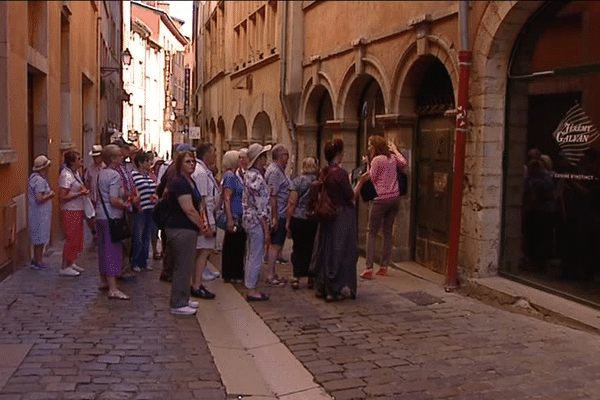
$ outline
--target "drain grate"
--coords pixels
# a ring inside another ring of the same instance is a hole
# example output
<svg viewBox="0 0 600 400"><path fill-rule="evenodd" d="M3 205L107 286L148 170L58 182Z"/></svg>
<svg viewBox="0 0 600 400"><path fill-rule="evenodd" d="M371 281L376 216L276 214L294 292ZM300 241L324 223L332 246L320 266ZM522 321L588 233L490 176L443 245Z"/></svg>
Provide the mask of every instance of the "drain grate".
<svg viewBox="0 0 600 400"><path fill-rule="evenodd" d="M421 291L416 291L414 292L399 293L399 295L407 299L420 306L428 306L434 304L441 304L445 302L442 299Z"/></svg>

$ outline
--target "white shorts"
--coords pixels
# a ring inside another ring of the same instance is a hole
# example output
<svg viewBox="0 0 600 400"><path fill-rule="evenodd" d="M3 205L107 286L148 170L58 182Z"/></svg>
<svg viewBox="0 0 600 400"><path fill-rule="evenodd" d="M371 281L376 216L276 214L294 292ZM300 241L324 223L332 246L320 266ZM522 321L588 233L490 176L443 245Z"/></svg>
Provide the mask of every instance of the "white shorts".
<svg viewBox="0 0 600 400"><path fill-rule="evenodd" d="M197 240L196 249L206 249L215 250L216 248L216 236L208 237L205 236L201 234L199 234ZM213 233L216 233L216 226L211 226Z"/></svg>

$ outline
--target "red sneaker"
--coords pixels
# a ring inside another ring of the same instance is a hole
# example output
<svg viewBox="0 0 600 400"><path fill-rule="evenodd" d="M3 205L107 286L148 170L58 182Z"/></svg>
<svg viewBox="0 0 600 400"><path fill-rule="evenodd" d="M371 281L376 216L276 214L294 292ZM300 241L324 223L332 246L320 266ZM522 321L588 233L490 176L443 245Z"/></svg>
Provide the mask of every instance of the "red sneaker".
<svg viewBox="0 0 600 400"><path fill-rule="evenodd" d="M386 267L380 267L376 273L376 275L383 276L388 276L388 268Z"/></svg>
<svg viewBox="0 0 600 400"><path fill-rule="evenodd" d="M371 280L373 279L373 273L372 269L366 269L361 275L360 273L360 277L364 279Z"/></svg>

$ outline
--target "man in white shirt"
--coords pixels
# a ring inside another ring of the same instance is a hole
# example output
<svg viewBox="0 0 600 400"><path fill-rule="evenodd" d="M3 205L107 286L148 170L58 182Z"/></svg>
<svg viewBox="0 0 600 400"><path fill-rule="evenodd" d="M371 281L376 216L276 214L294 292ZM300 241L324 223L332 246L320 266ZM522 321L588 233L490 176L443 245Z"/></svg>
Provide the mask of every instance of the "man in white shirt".
<svg viewBox="0 0 600 400"><path fill-rule="evenodd" d="M208 292L202 285L202 281L209 281L215 279L220 276L220 273L211 269L208 265L208 259L216 248L216 238L215 209L220 198L220 189L211 169L215 167L216 156L215 147L210 143L202 143L196 150L196 167L195 172L191 175L194 181L202 198L202 207L203 207L212 230L212 235L209 237L199 234L196 248L197 252L196 259L196 265L192 277L192 287L191 292L192 296L203 298L209 298L204 295Z"/></svg>

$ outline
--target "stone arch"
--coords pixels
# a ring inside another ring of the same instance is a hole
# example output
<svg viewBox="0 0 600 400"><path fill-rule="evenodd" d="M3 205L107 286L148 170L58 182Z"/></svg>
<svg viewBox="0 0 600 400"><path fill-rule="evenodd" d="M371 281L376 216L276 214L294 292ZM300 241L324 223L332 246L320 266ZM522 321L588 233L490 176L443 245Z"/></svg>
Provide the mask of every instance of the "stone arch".
<svg viewBox="0 0 600 400"><path fill-rule="evenodd" d="M376 81L382 92L384 103L384 113L388 113L390 100L390 89L389 81L384 74L381 64L374 58L368 56L363 58L364 66L364 72L360 74L357 70L356 63L352 63L345 72L335 104L335 115L336 119L341 119L345 121L353 121L357 118L350 118L358 107L357 95L372 78Z"/></svg>
<svg viewBox="0 0 600 400"><path fill-rule="evenodd" d="M240 113L235 118L232 127L231 134L230 147L237 149L242 148L248 142L247 127L245 119Z"/></svg>
<svg viewBox="0 0 600 400"><path fill-rule="evenodd" d="M413 83L420 82L420 77L425 72L413 67L422 63L428 56L417 54L417 43L413 42L406 49L399 59L395 69L391 92L391 103L389 108L391 113L401 113L414 112L414 100L418 86ZM454 97L457 98L458 90L458 77L459 73L458 60L458 54L451 48L451 44L442 38L434 35L429 35L427 38L429 45L430 51L428 55L437 58L445 67L451 79L454 90Z"/></svg>
<svg viewBox="0 0 600 400"><path fill-rule="evenodd" d="M249 114L249 120L256 121L256 119L260 113L265 113L269 121L271 127L269 141L273 141L279 143L283 142L281 133L278 131L281 129L278 118L280 107L279 99L275 99L265 93L261 93L259 97L255 99L255 100ZM249 131L252 138L253 131Z"/></svg>
<svg viewBox="0 0 600 400"><path fill-rule="evenodd" d="M215 144L216 136L216 125L213 117L210 120L209 127L209 131L208 142Z"/></svg>
<svg viewBox="0 0 600 400"><path fill-rule="evenodd" d="M475 34L474 52L471 76L477 78L471 80L469 97L472 108L469 115L469 121L473 127L468 133L467 140L474 145L468 145L465 159L466 181L481 185L485 178L485 197L479 190L473 191L465 190L463 202L463 226L468 226L470 231L479 232L489 232L488 236L475 238L461 237L461 245L471 249L461 259L461 274L480 277L496 275L500 259L502 222L502 198L504 174L502 156L505 138L505 123L507 110L505 100L511 56L516 42L523 27L531 17L545 2L541 1L521 2L510 2L494 1L489 2L479 24L480 29ZM472 211L475 205L481 209L474 217ZM491 154L493 149L494 156L485 156Z"/></svg>
<svg viewBox="0 0 600 400"><path fill-rule="evenodd" d="M325 161L322 149L325 142L332 138L332 134L331 129L327 127L327 121L334 120L334 101L332 98L330 89L323 84L312 85L312 77L308 83L309 87L306 90L306 94L305 105L303 106L304 122L300 126L299 130L300 146L298 157L299 161L308 156L316 157L323 166Z"/></svg>
<svg viewBox="0 0 600 400"><path fill-rule="evenodd" d="M263 145L271 143L273 141L272 128L271 120L270 119L266 112L259 112L256 116L252 125L251 138L251 142L257 142L263 144Z"/></svg>
<svg viewBox="0 0 600 400"><path fill-rule="evenodd" d="M311 109L311 105L314 100L315 90L320 91L322 87L328 92L333 104L335 104L335 99L337 98L337 94L335 91L330 78L324 71L318 71L318 81L314 82L312 77L309 78L304 87L301 97L298 124L310 124L312 120L315 120L314 109ZM334 115L332 119L335 119L335 113Z"/></svg>

